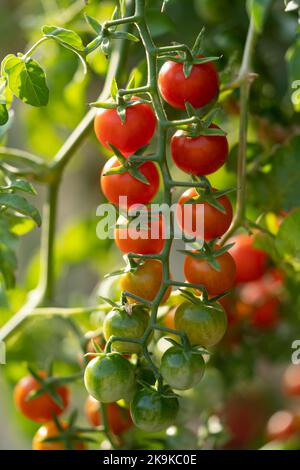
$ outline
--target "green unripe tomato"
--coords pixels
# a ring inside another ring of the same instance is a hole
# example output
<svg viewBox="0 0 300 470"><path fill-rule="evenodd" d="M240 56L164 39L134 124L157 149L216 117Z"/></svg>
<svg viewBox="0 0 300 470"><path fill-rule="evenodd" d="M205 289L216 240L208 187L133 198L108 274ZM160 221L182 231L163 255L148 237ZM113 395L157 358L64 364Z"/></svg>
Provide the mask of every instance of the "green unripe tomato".
<svg viewBox="0 0 300 470"><path fill-rule="evenodd" d="M85 386L89 394L93 396L97 400L106 403L116 402L121 399L128 401L130 401L135 391L135 373L132 364L126 359L118 353L109 353L107 354L101 354L90 361L85 370L84 377Z"/></svg>
<svg viewBox="0 0 300 470"><path fill-rule="evenodd" d="M111 336L118 336L138 339L142 337L147 327L149 320L149 310L145 306L139 305L128 306L132 309L130 313L123 307L111 310L105 318L103 326L104 336L107 342ZM127 342L121 342L117 341L112 343L112 349L121 353L141 353L141 346L138 344Z"/></svg>
<svg viewBox="0 0 300 470"><path fill-rule="evenodd" d="M227 317L225 312L221 305L217 303L210 305L204 303L194 304L187 301L178 306L175 313L175 325L176 329L185 332L192 345L200 345L204 347L209 347L218 343L225 334L227 326Z"/></svg>
<svg viewBox="0 0 300 470"><path fill-rule="evenodd" d="M200 354L191 350L186 352L182 347L173 346L166 351L162 357L160 371L165 381L169 384L171 388L178 390L186 390L191 388L198 384L203 377L205 366L205 362Z"/></svg>
<svg viewBox="0 0 300 470"><path fill-rule="evenodd" d="M159 391L152 389L145 388L136 392L130 407L132 419L135 425L144 431L149 432L157 432L165 429L174 423L179 407L178 399L168 391L169 396L165 396Z"/></svg>

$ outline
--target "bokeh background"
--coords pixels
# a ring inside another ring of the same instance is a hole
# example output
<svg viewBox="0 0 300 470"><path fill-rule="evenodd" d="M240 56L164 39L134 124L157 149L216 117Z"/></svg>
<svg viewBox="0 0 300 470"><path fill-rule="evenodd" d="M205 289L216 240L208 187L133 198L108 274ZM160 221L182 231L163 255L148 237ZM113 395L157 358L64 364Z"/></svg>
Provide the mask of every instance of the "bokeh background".
<svg viewBox="0 0 300 470"><path fill-rule="evenodd" d="M282 376L290 361L292 340L299 338L299 268L295 263L285 270L284 293L280 299L280 319L273 328L258 330L245 321L231 327L229 340L219 348L200 386L186 394L181 420L188 415L188 423L168 437L169 448L193 448L198 445L210 448L224 444L233 427L242 438L233 446L250 448L265 445L265 424L272 413L282 408L298 409L298 402L286 398L282 390ZM300 206L299 179L299 116L291 101L292 82L300 77L300 44L297 38L297 12L285 13L283 0L275 0L269 9L264 30L255 51L253 68L258 75L251 93L248 164L249 169L248 214L254 221L261 213L268 214L265 222L275 234L285 213ZM96 303L99 287L104 295L108 288L101 286L104 274L122 266L122 258L111 240L99 240L96 235L96 208L104 200L99 188L99 173L109 154L97 142L92 133L74 157L65 173L59 199L56 257L57 289L56 304L60 306L84 306ZM13 108L14 116L7 134L0 136L0 144L25 149L50 161L87 110L89 102L94 101L101 89L107 68L106 57L98 51L89 56L89 69L86 77L75 55L50 41L35 52L35 57L45 68L50 92L49 106L43 108L34 108L15 101ZM57 373L70 373L78 368L79 345L67 322L59 318L47 319L36 318L26 322L7 342L7 364L0 367L0 449L29 449L36 426L21 416L14 406L12 394L13 385L26 371L26 363L42 366L54 360ZM160 1L150 0L148 17L152 33L159 45L167 44L173 40L191 45L202 26L206 26L205 55L222 55L218 67L224 84L236 74L240 64L248 25L248 18L244 0L172 0L165 16L159 12ZM90 0L86 7L83 0L0 0L0 56L27 50L40 36L43 24L52 24L76 30L87 43L92 33L83 17L83 9L101 21L111 16L115 2L103 0ZM24 302L27 292L36 286L39 269L38 250L41 230L36 228L21 236L18 248L17 287L7 292L0 281L0 324L4 323ZM217 121L228 133L231 149L228 164L210 179L219 188L234 186L239 117L238 91L220 96L220 110ZM144 77L143 52L141 46L132 44L122 76L125 83L131 70L139 64L139 75L142 83ZM78 406L81 421L86 422L82 412L85 393L82 386L72 386L72 407ZM77 319L83 331L96 328L100 321L97 315L83 315ZM175 251L181 244L176 242L172 260L173 277L182 278L182 257ZM45 196L43 186L35 185L38 195L31 200L40 209ZM137 443L138 437L134 433L128 439ZM262 240L267 251L272 249L266 240ZM271 261L278 266L281 261L274 256ZM276 159L276 169L272 172L272 158ZM223 417L227 414L231 414L226 426ZM285 145L292 138L294 143L290 148ZM181 116L176 114L169 109L170 116Z"/></svg>

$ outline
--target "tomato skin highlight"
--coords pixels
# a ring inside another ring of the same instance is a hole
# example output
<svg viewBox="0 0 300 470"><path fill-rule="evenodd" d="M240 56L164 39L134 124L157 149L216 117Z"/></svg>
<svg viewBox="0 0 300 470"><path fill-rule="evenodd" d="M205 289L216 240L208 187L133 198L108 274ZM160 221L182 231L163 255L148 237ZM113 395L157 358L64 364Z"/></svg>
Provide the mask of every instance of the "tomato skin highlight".
<svg viewBox="0 0 300 470"><path fill-rule="evenodd" d="M174 161L178 168L189 174L200 176L208 175L213 173L223 166L228 156L229 149L227 139L225 136L214 136L202 135L195 137L189 137L183 130L178 130L173 136L171 140L171 154ZM219 128L214 123L209 128Z"/></svg>
<svg viewBox="0 0 300 470"><path fill-rule="evenodd" d="M31 400L27 400L30 393L39 389L41 385L33 376L29 375L30 376L23 377L16 385L14 389L14 399L17 406L24 416L36 422L43 423L52 420L54 414L57 416L61 415L67 407L69 403L69 390L66 386L62 385L56 388L56 393L61 397L63 404L62 408L57 405L49 394L45 393ZM47 377L44 371L40 371L39 375L43 378Z"/></svg>
<svg viewBox="0 0 300 470"><path fill-rule="evenodd" d="M225 312L219 303L216 307L203 304L196 305L189 302L185 302L177 307L175 314L175 326L177 330L184 331L192 345L199 345L205 347L213 346L219 342L225 334L227 326L227 317Z"/></svg>
<svg viewBox="0 0 300 470"><path fill-rule="evenodd" d="M161 94L166 102L174 108L185 110L185 102L189 102L194 108L199 108L211 102L217 96L219 89L219 81L217 72L214 64L210 62L203 64L194 64L190 75L186 78L183 71L183 64L171 61L166 61L160 70L158 78L158 83ZM199 57L204 57L200 55Z"/></svg>
<svg viewBox="0 0 300 470"><path fill-rule="evenodd" d="M94 121L94 128L97 138L104 147L110 149L109 144L111 144L119 150L126 157L134 153L140 148L148 144L152 138L156 127L156 118L152 108L148 103L140 103L126 108L126 116L124 124L118 114L116 109L101 109L97 114ZM132 100L138 99L137 97L133 97Z"/></svg>
<svg viewBox="0 0 300 470"><path fill-rule="evenodd" d="M109 403L106 407L107 416L109 427L115 435L119 435L131 428L133 424L128 410L119 406L115 403ZM85 406L85 413L90 424L96 427L101 426L101 420L100 403L95 399L91 396L89 396L86 401Z"/></svg>
<svg viewBox="0 0 300 470"><path fill-rule="evenodd" d="M145 221L143 228L138 228L134 226L122 227L116 227L114 234L115 236L115 242L117 246L123 253L150 254L159 254L163 249L165 242L165 229L162 217L152 220ZM150 213L148 217L152 217Z"/></svg>
<svg viewBox="0 0 300 470"><path fill-rule="evenodd" d="M104 176L105 173L112 168L117 167L120 165L116 157L112 157L105 165L102 171L100 182L101 189L108 201L123 208L125 208L135 204L148 204L155 196L159 188L159 174L157 168L153 162L146 162L139 166L139 170L146 178L149 183L148 185L136 179L127 172L120 174L108 175ZM127 197L127 204L123 203L119 204L119 199L122 195Z"/></svg>
<svg viewBox="0 0 300 470"><path fill-rule="evenodd" d="M154 299L161 287L163 267L161 261L152 259L149 259L139 266L136 271L123 274L120 281L121 290L126 291L150 301ZM168 288L162 300L163 303L167 300L171 292L171 288ZM137 302L133 299L129 297L127 299L129 303L135 303Z"/></svg>
<svg viewBox="0 0 300 470"><path fill-rule="evenodd" d="M232 240L235 244L229 251L233 257L235 261L237 270L236 279L236 283L244 283L257 280L264 274L266 270L267 258L267 254L263 251L253 246L253 238L245 234L241 234Z"/></svg>
<svg viewBox="0 0 300 470"><path fill-rule="evenodd" d="M286 410L282 410L273 414L268 421L266 429L266 433L269 440L284 440L289 438L295 434L297 430L294 415L290 411Z"/></svg>
<svg viewBox="0 0 300 470"><path fill-rule="evenodd" d="M137 392L134 397L130 407L131 415L134 424L141 429L147 432L157 432L165 429L174 423L179 408L178 399L175 397L163 397L158 391L149 389L142 389Z"/></svg>
<svg viewBox="0 0 300 470"><path fill-rule="evenodd" d="M207 241L222 236L228 229L231 223L233 215L232 206L230 201L226 195L224 195L216 199L221 203L226 212L224 213L213 207L206 202L203 203L204 207L204 227L202 227L204 232L204 239ZM201 209L202 204L198 203L192 204L183 204L187 201L197 195L195 188L190 188L183 193L179 199L178 203L181 207L182 215L182 219L180 216L180 211L177 207L176 216L178 225L187 234L192 235L195 233L197 238L199 239L203 238L202 235L201 230L196 230L197 214ZM191 230L187 220L191 220L192 229Z"/></svg>
<svg viewBox="0 0 300 470"><path fill-rule="evenodd" d="M103 328L105 339L108 341L111 336L117 336L140 339L143 335L148 325L149 319L149 309L141 305L137 304L132 306L132 313L127 313L126 309L114 309L109 312L104 319ZM141 346L138 344L127 342L117 342L112 343L112 350L122 353L141 353Z"/></svg>
<svg viewBox="0 0 300 470"><path fill-rule="evenodd" d="M49 421L39 428L34 436L32 444L32 450L49 450L53 451L58 450L67 450L63 441L43 442L46 439L54 437L58 437L60 433L54 421ZM77 439L74 443L74 450L86 450L86 446L84 442L78 442ZM69 426L66 422L61 422L61 426L65 429Z"/></svg>
<svg viewBox="0 0 300 470"><path fill-rule="evenodd" d="M130 400L135 390L135 379L134 368L130 362L118 353L109 353L107 354L100 355L90 361L85 369L84 380L85 386L89 394L92 395L95 399L104 403L110 403L115 402L121 399Z"/></svg>
<svg viewBox="0 0 300 470"><path fill-rule="evenodd" d="M194 258L193 256L186 256L184 263L184 271L186 279L189 283L201 284L205 286L209 294L213 295L217 295L233 288L235 282L236 270L235 263L231 255L227 251L215 259L219 263L220 269L219 272L210 265L207 260Z"/></svg>
<svg viewBox="0 0 300 470"><path fill-rule="evenodd" d="M205 363L201 355L192 353L192 351L184 351L183 348L174 346L167 350L162 357L160 370L164 379L172 389L179 390L187 390L197 385L203 377L205 368Z"/></svg>

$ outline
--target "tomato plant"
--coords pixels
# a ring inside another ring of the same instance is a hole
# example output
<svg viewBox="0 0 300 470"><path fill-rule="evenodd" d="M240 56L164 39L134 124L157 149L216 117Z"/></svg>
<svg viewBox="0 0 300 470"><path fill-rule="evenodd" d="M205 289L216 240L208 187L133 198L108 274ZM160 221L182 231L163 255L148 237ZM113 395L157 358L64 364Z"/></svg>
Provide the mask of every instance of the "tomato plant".
<svg viewBox="0 0 300 470"><path fill-rule="evenodd" d="M112 431L115 435L119 435L126 431L132 427L132 421L128 409L123 408L115 403L111 403L107 405L107 415L109 426ZM101 425L101 418L100 403L96 399L89 395L85 403L85 412L89 421L92 425L97 427Z"/></svg>
<svg viewBox="0 0 300 470"><path fill-rule="evenodd" d="M236 280L238 282L249 282L258 279L263 275L266 270L267 256L265 252L261 250L254 247L252 238L246 235L240 235L235 239L235 243L230 252L233 257L237 267Z"/></svg>

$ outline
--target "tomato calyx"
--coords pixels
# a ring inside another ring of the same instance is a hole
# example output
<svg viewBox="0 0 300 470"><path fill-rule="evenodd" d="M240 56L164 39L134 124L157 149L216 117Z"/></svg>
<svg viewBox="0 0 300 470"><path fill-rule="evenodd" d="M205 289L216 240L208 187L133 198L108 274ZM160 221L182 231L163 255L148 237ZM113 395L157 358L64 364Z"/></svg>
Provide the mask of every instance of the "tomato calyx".
<svg viewBox="0 0 300 470"><path fill-rule="evenodd" d="M201 355L206 354L210 355L212 353L203 347L198 345L193 345L193 347L185 334L185 339L182 343L178 343L177 341L172 338L166 337L165 339L175 347L178 348L182 349L184 353L188 356L190 354Z"/></svg>
<svg viewBox="0 0 300 470"><path fill-rule="evenodd" d="M234 191L235 191L235 188L230 188L222 190L216 190L212 188L207 178L203 176L199 177L193 177L194 182L200 181L203 186L198 185L194 188L197 194L197 195L187 200L183 203L184 205L189 204L200 204L207 203L219 211L223 214L226 214L226 209L217 199Z"/></svg>
<svg viewBox="0 0 300 470"><path fill-rule="evenodd" d="M231 243L221 247L216 246L216 240L214 239L208 242L204 242L203 246L199 249L189 250L178 250L179 252L197 259L200 260L206 260L211 267L220 273L221 268L217 258L227 252L235 243Z"/></svg>
<svg viewBox="0 0 300 470"><path fill-rule="evenodd" d="M32 391L26 396L26 401L30 401L44 394L49 394L54 402L59 408L63 409L65 406L61 396L57 393L57 389L61 386L74 381L78 379L82 375L75 374L71 376L61 377L56 377L52 376L52 363L49 368L48 372L45 376L35 370L30 366L27 367L29 372L40 385L38 389Z"/></svg>
<svg viewBox="0 0 300 470"><path fill-rule="evenodd" d="M217 302L222 298L227 295L227 292L211 297L208 296L208 293L204 285L199 285L198 289L201 290L201 295L197 295L189 290L185 289L179 289L180 293L180 295L186 299L190 302L196 305L204 305L219 310L223 310L222 306Z"/></svg>
<svg viewBox="0 0 300 470"><path fill-rule="evenodd" d="M70 414L69 420L65 421L60 420L56 415L53 415L53 420L56 426L58 433L57 435L46 438L42 440L43 443L58 442L62 442L67 450L75 450L77 445L86 442L95 443L98 441L90 437L84 436L85 433L92 433L98 431L92 428L88 428L80 427L76 426L77 410Z"/></svg>
<svg viewBox="0 0 300 470"><path fill-rule="evenodd" d="M214 119L219 112L221 108L215 108L211 110L208 114L206 109L198 111L192 106L193 105L186 100L185 105L186 111L189 118L194 118L194 122L190 124L185 124L176 126L176 128L183 131L186 137L195 138L201 136L212 136L210 137L219 136L224 137L228 134L220 128L215 124L213 122Z"/></svg>

